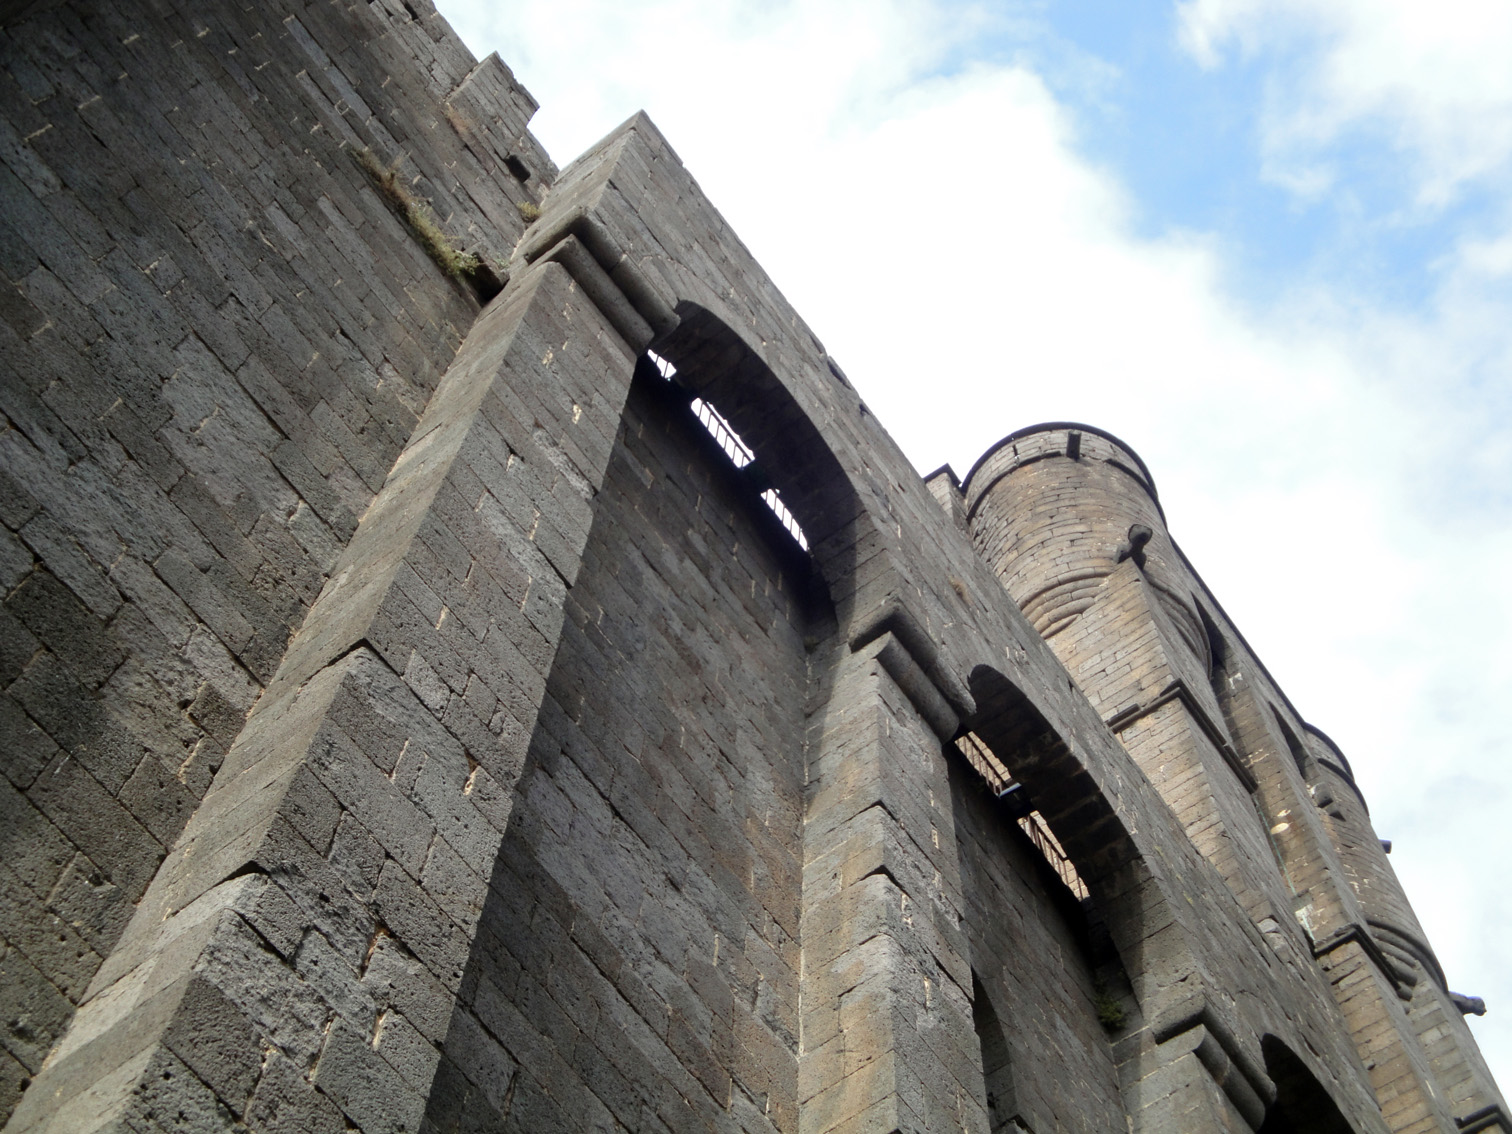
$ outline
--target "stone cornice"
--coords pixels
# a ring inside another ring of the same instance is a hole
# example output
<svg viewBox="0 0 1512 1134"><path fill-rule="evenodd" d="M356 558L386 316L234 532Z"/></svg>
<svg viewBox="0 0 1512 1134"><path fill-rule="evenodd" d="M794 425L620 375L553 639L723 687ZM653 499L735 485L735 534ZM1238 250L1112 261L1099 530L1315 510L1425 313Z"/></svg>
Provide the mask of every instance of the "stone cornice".
<svg viewBox="0 0 1512 1134"><path fill-rule="evenodd" d="M1173 679L1154 697L1147 702L1132 704L1105 720L1109 729L1117 734L1171 702L1179 700L1234 773L1252 794L1259 788L1253 773L1243 762L1197 698L1191 692L1181 679Z"/></svg>

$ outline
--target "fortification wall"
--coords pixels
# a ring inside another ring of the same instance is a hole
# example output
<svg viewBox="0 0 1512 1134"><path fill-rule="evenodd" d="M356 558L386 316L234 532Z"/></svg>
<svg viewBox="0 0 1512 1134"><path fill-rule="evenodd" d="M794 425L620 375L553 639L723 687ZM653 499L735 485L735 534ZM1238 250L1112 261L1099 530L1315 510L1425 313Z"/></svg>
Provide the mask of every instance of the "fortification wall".
<svg viewBox="0 0 1512 1134"><path fill-rule="evenodd" d="M0 1106L8 1110L55 1040L213 776L416 422L479 307L470 289L447 282L352 155L366 147L434 210L446 232L490 258L505 259L524 224L514 203L539 198L556 169L524 129L534 104L495 59L479 66L426 4L405 5L7 5L0 43L5 142L0 168L4 431L0 431L4 612L0 617L0 714L6 778L0 788L0 901L4 902ZM503 170L504 156L517 153L529 175L523 182Z"/></svg>
<svg viewBox="0 0 1512 1134"><path fill-rule="evenodd" d="M643 114L559 172L524 131L533 103L495 58L477 65L426 5L0 6L3 240L4 671L3 1079L10 1130L511 1128L990 1130L987 1001L1002 993L1001 1027L1065 1041L1060 1069L1021 1060L1027 1106L1066 1128L1099 1128L1118 1110L1137 1131L1279 1129L1311 1113L1330 1131L1447 1130L1477 1098L1501 1105L1437 999L1418 1012L1351 913L1340 853L1318 817L1274 868L1251 836L1235 856L1214 854L1169 785L1147 773L1123 726L1167 712L1205 775L1232 774L1273 811L1308 788L1265 702L1285 700L1183 593L1149 597L1147 650L1188 693L1179 719L1163 688L1112 684L1122 625L1112 604L1098 634L1038 634L964 530L973 511L948 482L927 487ZM1053 892L946 748L964 729L977 732L1025 787L1089 893L1087 957ZM648 346L677 367L676 390L708 399L753 453L737 474L653 374ZM1061 530L1032 511L1035 489L996 516L995 540L1053 576ZM1315 882L1326 941L1274 908L1292 868ZM1134 572L1088 528L1076 550L1106 582ZM441 268L454 244L480 252L493 271L460 283ZM1135 462L1114 476L1149 510L1148 473L1117 442L1087 433ZM1010 994L1004 952L1053 948ZM810 544L803 554L759 500L776 490ZM1255 695L1234 701L1209 679L1221 655ZM1054 464L1050 450L996 479L1003 493ZM428 197L445 240L402 212ZM1163 539L1152 551L1181 580L1185 560ZM1075 640L1088 665L1071 672L1055 650ZM1054 614L1091 627L1098 602ZM1422 1101L1438 1073L1452 1103Z"/></svg>
<svg viewBox="0 0 1512 1134"><path fill-rule="evenodd" d="M1394 1129L1435 1129L1449 1120L1439 1092L1450 1094L1460 1114L1477 1113L1497 1098L1488 1080L1471 1072L1472 1056L1454 1070L1433 1070L1421 1042L1436 1048L1445 1041L1425 1020L1443 1021L1444 977L1395 877L1343 758L1298 717L1171 538L1148 471L1126 445L1083 426L1055 422L1011 434L980 459L961 490L963 510L978 549L1181 821L1189 839L1220 872L1255 924L1320 995L1326 987L1308 962L1316 955L1345 1014ZM1412 997L1423 1024L1414 1024L1397 1000Z"/></svg>
<svg viewBox="0 0 1512 1134"><path fill-rule="evenodd" d="M799 950L803 740L807 694L807 565L791 537L756 499L668 382L649 377L630 393L531 750L520 779L515 817L498 856L427 1115L445 1130L462 1115L482 1129L714 1129L735 1124L749 1130L797 1130Z"/></svg>
<svg viewBox="0 0 1512 1134"><path fill-rule="evenodd" d="M1099 1131L1116 1128L1125 1112L1110 1031L1098 1020L1098 1005L1117 1002L1097 970L1092 932L1078 900L1051 871L1038 851L965 760L951 764L951 784L967 906L964 920L978 990L1002 1035L1004 1056L994 1068L985 1065L991 1027L977 1026L983 1037L988 1109L995 1131L1015 1118L1030 1130Z"/></svg>

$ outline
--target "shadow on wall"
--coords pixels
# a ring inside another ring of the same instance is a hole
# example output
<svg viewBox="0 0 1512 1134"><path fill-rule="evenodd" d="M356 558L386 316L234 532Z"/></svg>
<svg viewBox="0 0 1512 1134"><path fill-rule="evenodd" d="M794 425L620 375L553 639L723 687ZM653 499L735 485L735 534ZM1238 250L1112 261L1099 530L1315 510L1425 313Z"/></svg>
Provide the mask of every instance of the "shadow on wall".
<svg viewBox="0 0 1512 1134"><path fill-rule="evenodd" d="M862 519L862 506L852 483L821 433L788 389L744 339L716 314L692 302L682 302L675 308L681 320L672 332L652 344L654 351L674 363L679 387L711 404L753 452L762 477L774 487L806 535L811 552L831 595L838 600L855 586L857 536Z"/></svg>
<svg viewBox="0 0 1512 1134"><path fill-rule="evenodd" d="M663 379L643 375L633 384L576 583L569 594L567 621L470 952L426 1109L427 1127L438 1131L714 1128L730 1113L748 1130L796 1128L799 886L810 593L806 558Z"/></svg>
<svg viewBox="0 0 1512 1134"><path fill-rule="evenodd" d="M974 1026L980 1045L991 1134L1022 1129L1019 1119L1016 1090L1009 1048L997 1013L977 973L973 971L972 1005Z"/></svg>
<svg viewBox="0 0 1512 1134"><path fill-rule="evenodd" d="M1139 1014L1147 1020L1158 1015L1162 1005L1149 1002L1159 989L1178 989L1193 966L1165 896L1143 861L1143 856L1123 822L1084 765L1020 688L991 666L978 666L970 675L969 688L979 710L970 728L1007 762L1014 779L1022 784L1092 895L1090 901L1103 922L1135 996L1138 1013L1127 1013L1129 1026L1137 1031Z"/></svg>

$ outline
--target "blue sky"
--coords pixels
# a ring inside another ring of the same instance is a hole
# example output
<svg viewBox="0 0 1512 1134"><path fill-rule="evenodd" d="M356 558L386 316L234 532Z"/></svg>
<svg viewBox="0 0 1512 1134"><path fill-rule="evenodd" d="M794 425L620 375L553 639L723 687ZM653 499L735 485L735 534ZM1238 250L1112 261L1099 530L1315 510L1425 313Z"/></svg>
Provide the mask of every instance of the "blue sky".
<svg viewBox="0 0 1512 1134"><path fill-rule="evenodd" d="M1502 0L1085 0L970 4L931 0L567 0L527 6L446 0L440 6L479 56L496 49L542 104L532 128L563 165L637 109L647 109L719 208L822 339L921 472L948 461L962 472L1003 433L1038 420L1083 419L1126 438L1154 471L1174 534L1301 712L1338 741L1353 762L1379 829L1456 990L1486 997L1492 1014L1471 1024L1504 1084L1512 1081L1512 901L1503 877L1512 861L1512 753L1503 719L1512 691L1512 321L1512 5ZM1266 532L1268 554L1253 554L1255 531Z"/></svg>
<svg viewBox="0 0 1512 1134"><path fill-rule="evenodd" d="M1341 246L1361 239L1355 224L1340 225L1343 202L1299 202L1293 194L1260 178L1258 113L1269 71L1259 60L1238 60L1213 71L1202 69L1177 43L1175 14L1169 4L1136 1L1125 4L1060 3L1046 8L1046 43L1032 54L1045 57L1042 67L1053 90L1079 113L1080 151L1106 163L1137 202L1134 230L1150 238L1178 228L1217 233L1224 239L1229 287L1261 305L1299 275L1340 269ZM1422 271L1368 274L1391 289L1402 286L1421 292ZM1078 81L1076 61L1085 54L1107 67L1100 84ZM1394 259L1383 247L1369 253Z"/></svg>
<svg viewBox="0 0 1512 1134"><path fill-rule="evenodd" d="M1459 186L1450 199L1429 206L1417 200L1419 186L1389 121L1367 116L1351 123L1315 157L1332 176L1326 195L1301 194L1266 167L1266 126L1289 87L1302 85L1331 38L1323 28L1291 33L1284 43L1225 50L1219 65L1205 67L1181 41L1179 11L1163 0L1132 0L1122 3L1079 1L1039 5L1039 27L987 38L981 49L1009 58L1026 55L1061 100L1076 110L1081 153L1106 164L1137 202L1134 230L1151 237L1179 228L1211 232L1224 240L1226 287L1262 308L1306 278L1349 289L1358 299L1408 310L1432 300L1444 251L1462 234L1496 230L1506 181L1494 178Z"/></svg>

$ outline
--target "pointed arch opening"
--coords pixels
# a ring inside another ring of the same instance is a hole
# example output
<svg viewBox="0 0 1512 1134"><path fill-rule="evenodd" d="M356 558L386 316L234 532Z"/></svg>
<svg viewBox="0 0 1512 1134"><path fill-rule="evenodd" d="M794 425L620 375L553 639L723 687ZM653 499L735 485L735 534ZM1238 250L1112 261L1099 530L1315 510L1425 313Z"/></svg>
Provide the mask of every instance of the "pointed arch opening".
<svg viewBox="0 0 1512 1134"><path fill-rule="evenodd" d="M978 974L973 970L972 1008L974 1028L980 1047L990 1133L995 1134L1010 1134L1024 1129L1019 1109L1010 1050L999 1015Z"/></svg>
<svg viewBox="0 0 1512 1134"><path fill-rule="evenodd" d="M1266 1072L1276 1087L1276 1098L1267 1108L1259 1134L1355 1134L1354 1129L1313 1072L1285 1043L1272 1034L1262 1036L1261 1046Z"/></svg>
<svg viewBox="0 0 1512 1134"><path fill-rule="evenodd" d="M771 485L765 469L757 463L754 450L736 431L727 419L707 399L694 395L689 404L689 408L737 470L741 471L747 481L803 551L809 552L808 539L801 525L781 497L779 490ZM677 370L671 362L648 350L644 357L664 380L676 384Z"/></svg>
<svg viewBox="0 0 1512 1134"><path fill-rule="evenodd" d="M797 541L799 532L828 590L836 601L853 585L858 529L867 523L856 488L807 409L748 341L717 313L686 300L677 305L678 325L650 345L656 356L676 372L671 379L685 395L701 421L750 480L754 489Z"/></svg>
<svg viewBox="0 0 1512 1134"><path fill-rule="evenodd" d="M979 666L970 674L969 687L978 708L968 727L987 744L1028 797L1087 889L1088 899L1082 903L1094 938L1106 943L1098 968L1106 975L1109 1003L1098 1005L1112 1023L1125 1011L1127 1027L1136 1025L1135 1014L1152 1021L1167 1006L1162 1002L1194 975L1194 962L1181 936L1178 917L1122 818L1077 754L1019 687L991 666ZM1116 1002L1119 984L1129 988L1128 1002Z"/></svg>

